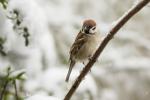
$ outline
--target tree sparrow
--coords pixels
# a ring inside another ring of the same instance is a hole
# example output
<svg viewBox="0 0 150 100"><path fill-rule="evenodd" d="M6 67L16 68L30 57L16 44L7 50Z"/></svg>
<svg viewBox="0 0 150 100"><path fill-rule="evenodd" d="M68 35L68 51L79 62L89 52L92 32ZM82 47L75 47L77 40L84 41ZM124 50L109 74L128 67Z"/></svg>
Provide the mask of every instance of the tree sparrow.
<svg viewBox="0 0 150 100"><path fill-rule="evenodd" d="M68 82L69 80L69 79L72 69L77 61L83 62L84 64L84 61L89 59L93 54L96 50L99 43L100 37L99 38L99 33L97 31L96 22L94 20L90 19L86 20L83 23L82 29L81 29L76 38L75 41L71 47L69 54L70 52L70 59L69 57L70 65L69 70L67 74L66 80L64 81Z"/></svg>

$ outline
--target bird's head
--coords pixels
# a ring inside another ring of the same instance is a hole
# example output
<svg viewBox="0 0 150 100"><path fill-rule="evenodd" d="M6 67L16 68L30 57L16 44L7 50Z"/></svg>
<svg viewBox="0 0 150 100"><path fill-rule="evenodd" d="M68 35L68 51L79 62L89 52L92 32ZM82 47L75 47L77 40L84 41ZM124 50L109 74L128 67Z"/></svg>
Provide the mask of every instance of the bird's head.
<svg viewBox="0 0 150 100"><path fill-rule="evenodd" d="M82 32L88 34L92 34L96 33L96 22L95 21L91 19L88 19L84 21L83 24L82 28Z"/></svg>

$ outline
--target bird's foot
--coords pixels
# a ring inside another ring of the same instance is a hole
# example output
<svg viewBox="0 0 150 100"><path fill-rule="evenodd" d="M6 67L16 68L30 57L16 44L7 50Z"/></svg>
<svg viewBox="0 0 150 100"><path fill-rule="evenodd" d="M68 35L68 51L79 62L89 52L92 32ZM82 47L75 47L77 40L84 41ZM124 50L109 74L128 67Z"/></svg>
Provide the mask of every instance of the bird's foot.
<svg viewBox="0 0 150 100"><path fill-rule="evenodd" d="M93 59L92 58L90 55L88 58L89 61Z"/></svg>

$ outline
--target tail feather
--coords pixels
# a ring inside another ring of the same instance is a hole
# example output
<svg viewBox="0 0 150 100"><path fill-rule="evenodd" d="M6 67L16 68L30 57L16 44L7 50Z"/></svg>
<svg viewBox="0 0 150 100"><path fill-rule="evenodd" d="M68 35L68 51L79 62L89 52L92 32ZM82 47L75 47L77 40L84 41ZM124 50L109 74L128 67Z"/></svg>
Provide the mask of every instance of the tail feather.
<svg viewBox="0 0 150 100"><path fill-rule="evenodd" d="M75 64L75 61L73 60L71 60L69 70L67 74L66 79L65 81L68 82L69 80L70 75Z"/></svg>

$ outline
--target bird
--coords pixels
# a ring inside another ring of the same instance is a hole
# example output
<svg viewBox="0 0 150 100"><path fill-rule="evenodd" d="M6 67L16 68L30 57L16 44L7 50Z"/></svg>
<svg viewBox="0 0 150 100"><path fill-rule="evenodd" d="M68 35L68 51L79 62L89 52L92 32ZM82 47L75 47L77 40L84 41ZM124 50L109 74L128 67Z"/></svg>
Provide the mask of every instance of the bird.
<svg viewBox="0 0 150 100"><path fill-rule="evenodd" d="M75 40L70 49L70 53L69 51L70 56L69 60L70 64L69 68L65 81L68 82L69 80L70 75L74 66L75 66L76 62L82 62L84 65L84 61L89 60L90 60L93 54L96 50L98 46L100 39L100 33L98 31L96 22L92 19L87 19L83 21L83 23L82 27L76 37Z"/></svg>

